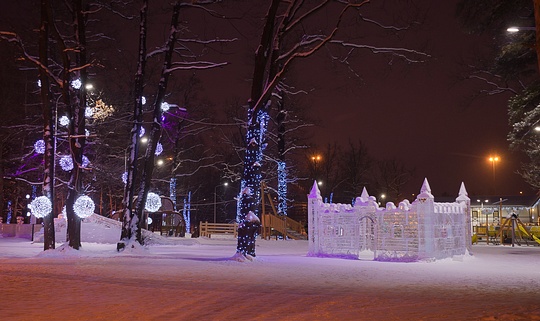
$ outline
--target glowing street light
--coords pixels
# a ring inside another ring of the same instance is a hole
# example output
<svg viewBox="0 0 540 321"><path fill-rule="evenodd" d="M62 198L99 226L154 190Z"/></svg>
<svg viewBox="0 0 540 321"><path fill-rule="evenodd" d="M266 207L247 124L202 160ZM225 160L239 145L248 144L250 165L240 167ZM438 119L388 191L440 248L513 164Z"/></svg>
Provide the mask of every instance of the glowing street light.
<svg viewBox="0 0 540 321"><path fill-rule="evenodd" d="M386 198L386 193L385 195L384 193L380 195L380 198L381 200L379 204L384 204L384 202Z"/></svg>
<svg viewBox="0 0 540 321"><path fill-rule="evenodd" d="M507 32L512 33L516 33L520 31L534 31L537 29L534 27L522 27L512 26L508 28L507 27Z"/></svg>
<svg viewBox="0 0 540 321"><path fill-rule="evenodd" d="M496 188L495 171L496 163L500 161L500 157L495 155L493 156L491 156L487 159L491 162L492 166L493 184L493 190L495 194L496 192Z"/></svg>
<svg viewBox="0 0 540 321"><path fill-rule="evenodd" d="M216 223L217 205L217 188L221 186L225 186L224 187L228 186L228 182L223 182L225 183L215 186L214 193L214 223Z"/></svg>

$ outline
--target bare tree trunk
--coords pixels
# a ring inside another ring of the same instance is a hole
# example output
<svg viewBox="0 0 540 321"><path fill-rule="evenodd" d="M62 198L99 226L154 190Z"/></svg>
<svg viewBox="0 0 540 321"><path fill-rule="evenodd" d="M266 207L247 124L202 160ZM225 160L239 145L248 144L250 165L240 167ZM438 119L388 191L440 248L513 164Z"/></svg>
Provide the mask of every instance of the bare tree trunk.
<svg viewBox="0 0 540 321"><path fill-rule="evenodd" d="M78 250L81 245L81 237L80 233L81 225L81 220L75 213L73 207L77 198L81 195L82 189L83 169L83 153L86 141L85 134L86 85L87 83L86 55L85 18L83 11L85 10L82 0L76 0L74 3L74 21L78 55L77 53L76 65L81 68L78 73L79 79L82 84L78 91L78 95L75 95L75 103L68 100L70 95L66 98L72 111L73 121L70 125L70 147L74 160L74 167L72 171L68 187L68 194L66 204L66 208L68 227L67 227L69 246ZM64 91L64 95L70 91L69 86ZM69 69L64 72L68 73Z"/></svg>
<svg viewBox="0 0 540 321"><path fill-rule="evenodd" d="M43 194L51 201L53 210L55 201L54 192L54 163L55 139L52 133L54 126L54 119L53 108L51 104L49 80L47 73L43 68L40 68L41 92L41 100L43 112L44 124L44 139L46 148L45 153L45 159L43 183ZM48 67L48 41L50 16L49 15L49 7L50 5L48 0L41 0L41 25L39 39L39 56L42 66ZM55 249L54 217L54 213L50 213L43 218L44 230L44 250Z"/></svg>
<svg viewBox="0 0 540 321"><path fill-rule="evenodd" d="M3 152L4 144L3 140L0 140L0 221L3 221L4 209L5 200L4 195L4 171Z"/></svg>
<svg viewBox="0 0 540 321"><path fill-rule="evenodd" d="M141 181L135 211L139 221L142 221L146 198L150 189L155 159L155 153L157 145L161 136L162 122L162 110L161 105L164 100L170 74L170 70L172 63L172 57L177 37L177 31L181 2L177 0L173 7L173 12L170 27L169 37L165 46L165 55L160 80L158 86L156 97L153 104L153 121L145 156L143 170L141 176ZM137 240L142 244L143 242L139 227L137 234Z"/></svg>
<svg viewBox="0 0 540 321"><path fill-rule="evenodd" d="M131 149L130 167L124 202L125 207L124 216L124 221L122 233L122 240L117 244L117 249L121 250L125 248L127 243L133 240L133 236L135 236L135 241L140 244L144 244L142 236L143 213L145 206L146 198L150 189L155 157L155 152L161 133L161 120L162 112L161 105L164 99L167 88L173 54L177 36L177 28L181 4L178 0L174 5L170 28L169 38L165 46L165 54L161 77L158 87L156 97L153 104L153 121L144 160L144 164L141 176L137 198L134 210L130 203L133 198L135 187L132 170L136 159L136 149L138 137L137 135L140 129L140 122L137 122L137 130L132 132L132 142ZM147 0L145 0L141 12L141 24L139 68L136 79L141 80L139 94L137 100L142 96L142 83L144 72L144 66L146 55L142 55L146 36L146 20ZM136 82L136 90L139 88ZM130 175L132 179L130 182Z"/></svg>
<svg viewBox="0 0 540 321"><path fill-rule="evenodd" d="M538 68L540 72L540 0L533 0L534 10L535 21L536 35L536 45L535 43L536 48Z"/></svg>
<svg viewBox="0 0 540 321"><path fill-rule="evenodd" d="M144 0L140 12L139 50L137 74L135 76L134 94L135 98L134 105L133 126L131 132L131 142L128 147L129 159L129 164L127 172L127 179L124 192L123 205L121 241L117 245L117 251L123 250L127 244L133 241L134 235L136 241L142 243L140 220L135 214L133 210L133 202L135 194L135 183L137 171L137 161L139 150L139 135L141 128L143 111L142 110L142 98L146 60L147 13L148 11L148 0Z"/></svg>

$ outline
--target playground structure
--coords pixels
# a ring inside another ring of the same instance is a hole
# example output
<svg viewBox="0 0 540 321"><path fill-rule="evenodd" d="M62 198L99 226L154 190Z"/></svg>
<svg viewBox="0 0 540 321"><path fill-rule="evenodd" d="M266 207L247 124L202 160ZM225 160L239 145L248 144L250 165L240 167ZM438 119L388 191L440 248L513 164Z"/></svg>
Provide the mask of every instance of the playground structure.
<svg viewBox="0 0 540 321"><path fill-rule="evenodd" d="M500 228L497 234L495 242L500 239L500 244L506 243L504 239L509 239L513 248L517 242L519 246L523 242L527 245L529 245L529 241L535 242L540 245L540 238L536 234L540 234L540 229L537 227L531 227L529 231L527 228L515 213L513 213L508 217L502 219L502 223ZM525 235L528 239L524 237Z"/></svg>
<svg viewBox="0 0 540 321"><path fill-rule="evenodd" d="M323 202L316 182L308 196L308 229L309 251L307 255L359 258L366 252L371 252L375 261L404 261L435 260L465 255L471 239L469 215L470 201L463 183L455 203L435 203L427 178L425 179L420 192L412 204L405 200L397 206L390 202L383 208L379 207L374 196L369 196L365 188L361 196L356 198L354 205L346 204L329 204Z"/></svg>
<svg viewBox="0 0 540 321"><path fill-rule="evenodd" d="M278 215L270 193L268 193L266 184L262 180L261 185L261 237L264 239L269 239L272 237L276 237L280 236L284 239L306 240L307 238L306 232L304 226L299 222L289 217L282 215ZM267 200L272 210L272 214L266 211L266 200Z"/></svg>

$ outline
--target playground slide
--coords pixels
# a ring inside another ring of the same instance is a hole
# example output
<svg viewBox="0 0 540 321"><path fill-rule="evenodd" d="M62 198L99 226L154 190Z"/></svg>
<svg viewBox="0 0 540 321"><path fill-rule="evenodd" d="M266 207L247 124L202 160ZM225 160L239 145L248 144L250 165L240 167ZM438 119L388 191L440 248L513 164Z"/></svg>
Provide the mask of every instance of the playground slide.
<svg viewBox="0 0 540 321"><path fill-rule="evenodd" d="M524 227L518 224L519 229L524 233L526 234L530 234L533 238L533 240L539 244L540 244L540 239L534 235L531 234L526 231Z"/></svg>

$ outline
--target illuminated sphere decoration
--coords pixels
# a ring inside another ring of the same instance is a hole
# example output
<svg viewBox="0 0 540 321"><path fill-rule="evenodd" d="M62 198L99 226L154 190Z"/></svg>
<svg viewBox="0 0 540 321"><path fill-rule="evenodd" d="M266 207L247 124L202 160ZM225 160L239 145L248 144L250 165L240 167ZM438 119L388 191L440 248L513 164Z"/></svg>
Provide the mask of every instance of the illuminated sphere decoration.
<svg viewBox="0 0 540 321"><path fill-rule="evenodd" d="M60 125L65 127L69 125L70 122L68 117L66 116L62 116L59 120Z"/></svg>
<svg viewBox="0 0 540 321"><path fill-rule="evenodd" d="M40 154L44 154L45 152L45 141L43 140L39 140L34 143L34 148L36 152L36 153Z"/></svg>
<svg viewBox="0 0 540 321"><path fill-rule="evenodd" d="M161 109L165 112L169 110L170 108L170 104L166 102L163 102L161 105Z"/></svg>
<svg viewBox="0 0 540 321"><path fill-rule="evenodd" d="M94 113L92 108L90 107L86 107L85 110L85 117L90 118L92 117Z"/></svg>
<svg viewBox="0 0 540 321"><path fill-rule="evenodd" d="M89 159L85 156L83 154L82 159L82 167L84 168L88 167L88 166L90 163Z"/></svg>
<svg viewBox="0 0 540 321"><path fill-rule="evenodd" d="M78 198L75 202L73 207L75 214L81 218L86 218L90 216L94 213L95 205L93 201L89 196L83 195Z"/></svg>
<svg viewBox="0 0 540 321"><path fill-rule="evenodd" d="M156 147L155 154L157 156L158 156L163 152L163 148L162 144L158 142Z"/></svg>
<svg viewBox="0 0 540 321"><path fill-rule="evenodd" d="M50 200L45 196L40 196L36 198L29 204L31 205L30 209L33 215L37 218L43 218L49 215L52 211L52 204Z"/></svg>
<svg viewBox="0 0 540 321"><path fill-rule="evenodd" d="M71 171L73 168L73 164L72 157L69 155L65 155L60 158L59 163L63 171Z"/></svg>
<svg viewBox="0 0 540 321"><path fill-rule="evenodd" d="M154 212L158 211L161 206L161 198L159 195L152 192L149 192L147 196L145 207L146 210L150 212Z"/></svg>
<svg viewBox="0 0 540 321"><path fill-rule="evenodd" d="M148 217L147 220L147 224L150 225L151 225L153 221L151 217Z"/></svg>
<svg viewBox="0 0 540 321"><path fill-rule="evenodd" d="M80 79L76 79L71 82L71 86L75 89L80 89L80 88L82 85L82 83Z"/></svg>

